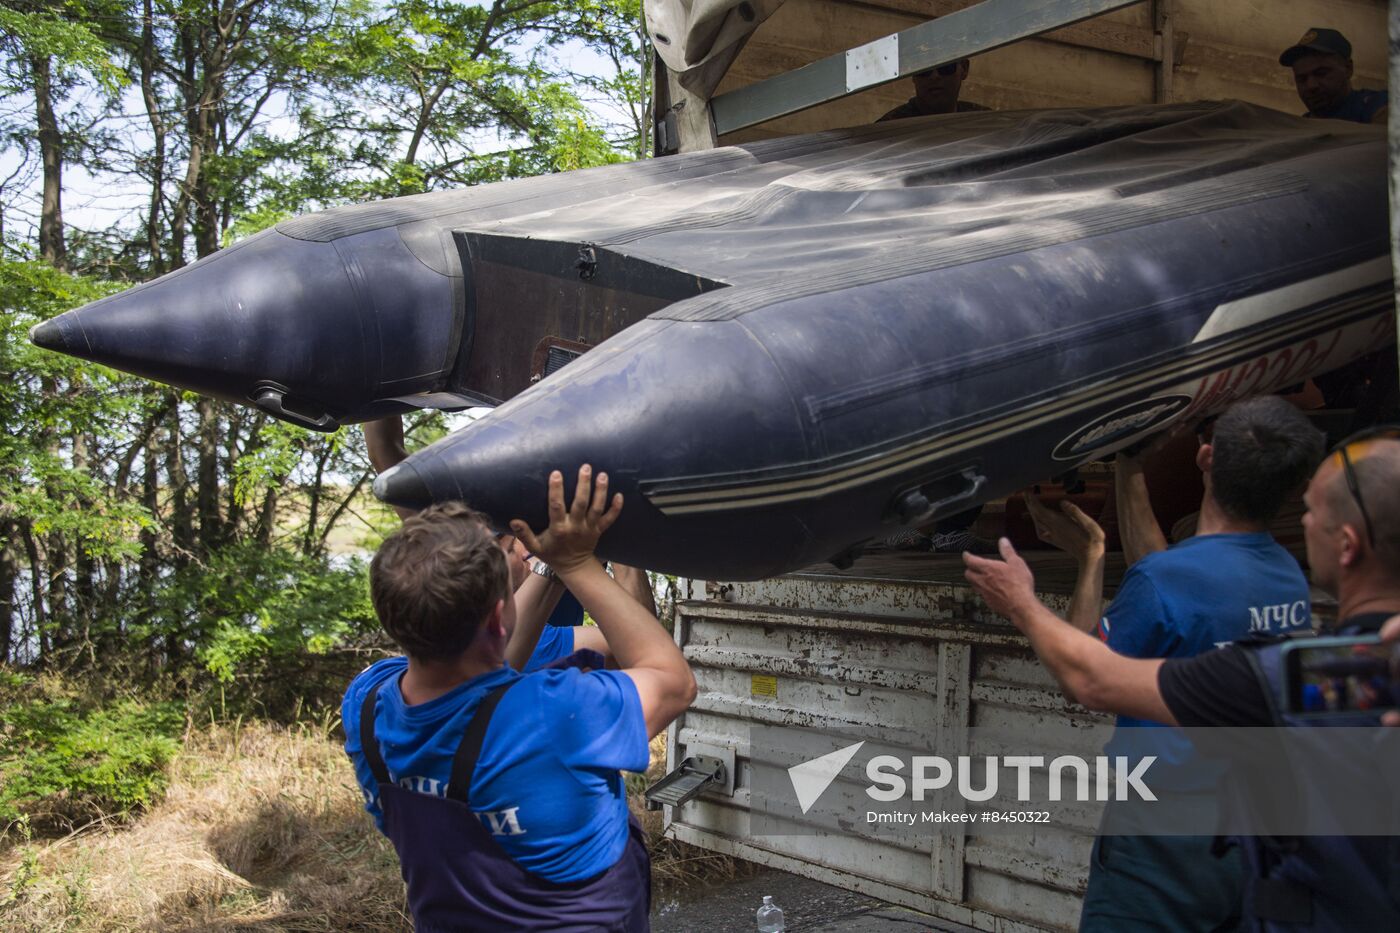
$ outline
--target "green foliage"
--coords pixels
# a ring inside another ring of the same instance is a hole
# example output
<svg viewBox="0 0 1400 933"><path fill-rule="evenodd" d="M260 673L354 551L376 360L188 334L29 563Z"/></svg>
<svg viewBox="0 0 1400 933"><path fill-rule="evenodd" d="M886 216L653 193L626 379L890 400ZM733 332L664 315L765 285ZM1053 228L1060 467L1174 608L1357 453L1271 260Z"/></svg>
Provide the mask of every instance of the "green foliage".
<svg viewBox="0 0 1400 933"><path fill-rule="evenodd" d="M43 263L0 260L0 464L0 518L26 519L37 533L61 532L80 542L88 555L135 556L137 535L152 519L140 506L115 495L100 473L73 463L71 439L76 432L100 432L115 441L123 436L125 424L149 402L138 380L103 367L35 348L26 338L30 327L66 309L120 291L121 285L62 273Z"/></svg>
<svg viewBox="0 0 1400 933"><path fill-rule="evenodd" d="M555 38L556 44L572 42L594 51L611 65L611 70L600 73L568 70L564 76L580 95L620 114L621 133L611 133L611 143L616 150L636 158L646 158L651 148L653 51L645 30L641 0L580 0L576 5L576 17L567 33Z"/></svg>
<svg viewBox="0 0 1400 933"><path fill-rule="evenodd" d="M285 210L273 203L266 202L253 209L240 215L224 233L222 246L226 247L236 242L277 224L293 216L291 211Z"/></svg>
<svg viewBox="0 0 1400 933"><path fill-rule="evenodd" d="M235 501L240 505L250 503L255 496L282 482L294 472L309 450L323 446L336 447L343 436L341 429L330 435L315 434L281 421L269 420L262 424L241 457L232 466Z"/></svg>
<svg viewBox="0 0 1400 933"><path fill-rule="evenodd" d="M183 265L296 214L351 202L593 166L646 154L649 67L639 0L251 0L234 4L157 0L147 21L137 5L109 0L0 4L0 88L14 103L0 118L0 143L13 166L0 186L4 257L0 259L0 661L103 678L125 678L196 703L211 696L252 709L291 709L306 696L340 687L343 664L363 665L362 643L377 634L361 562L332 556L357 520L366 539L391 515L366 500L370 471L359 430L311 434L244 406L201 398L31 346L27 330L41 321ZM77 229L85 200L132 205L108 229ZM55 700L46 708L74 736L102 716ZM410 449L445 432L439 414L411 417ZM69 271L31 260L39 220L49 221L46 254ZM56 790L118 805L125 797L94 786ZM73 167L87 169L90 198L71 198ZM44 177L63 185L63 199L40 196ZM53 105L54 120L37 125L43 102ZM123 723L136 713L111 710Z"/></svg>
<svg viewBox="0 0 1400 933"><path fill-rule="evenodd" d="M283 663L305 653L322 654L348 637L377 631L377 621L368 597L367 564L354 558L341 567L332 567L326 559L309 557L286 549L266 551L254 546L242 545L222 549L209 567L185 574L165 594L172 609L195 603L200 612L190 620L199 626L197 658L217 680L228 685L238 680L252 686L262 685L269 674L282 670Z"/></svg>
<svg viewBox="0 0 1400 933"><path fill-rule="evenodd" d="M179 737L184 725L183 709L177 704L122 700L100 708L29 679L10 677L1 690L6 701L0 707L0 822L6 833L31 824L64 827L104 816L125 817L157 800L164 791L168 775L167 768L179 749Z"/></svg>
<svg viewBox="0 0 1400 933"><path fill-rule="evenodd" d="M101 38L95 25L82 21L86 15L101 14L95 4L90 10L85 3L73 1L68 11L61 8L25 11L8 6L0 6L0 36L17 45L25 56L51 58L60 72L77 71L89 74L109 93L115 93L128 83L125 71L115 59L114 50ZM20 87L0 83L0 93L7 94L18 92Z"/></svg>

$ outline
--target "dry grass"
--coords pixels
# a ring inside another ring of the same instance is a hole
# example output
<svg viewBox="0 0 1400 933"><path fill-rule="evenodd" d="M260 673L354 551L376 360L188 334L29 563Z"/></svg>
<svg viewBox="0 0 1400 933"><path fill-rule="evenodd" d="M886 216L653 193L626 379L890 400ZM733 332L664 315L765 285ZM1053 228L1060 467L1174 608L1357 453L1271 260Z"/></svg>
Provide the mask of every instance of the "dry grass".
<svg viewBox="0 0 1400 933"><path fill-rule="evenodd" d="M354 776L330 725L286 727L256 723L215 725L190 735L178 760L165 801L127 827L110 827L100 823L58 840L14 845L0 852L0 928L15 933L174 933L178 931L259 931L263 933L329 933L333 931L411 931L395 852L366 817ZM744 863L662 838L660 813L647 813L640 802L641 779L629 781L633 807L649 836L658 891L722 880L743 874ZM661 775L664 739L654 742L651 780Z"/></svg>
<svg viewBox="0 0 1400 933"><path fill-rule="evenodd" d="M370 825L344 753L325 729L255 725L214 726L190 737L179 760L165 801L127 828L108 830L101 826L51 842L17 846L0 856L0 898L12 901L0 911L0 926L9 931L96 933L152 931L410 931L393 848Z"/></svg>

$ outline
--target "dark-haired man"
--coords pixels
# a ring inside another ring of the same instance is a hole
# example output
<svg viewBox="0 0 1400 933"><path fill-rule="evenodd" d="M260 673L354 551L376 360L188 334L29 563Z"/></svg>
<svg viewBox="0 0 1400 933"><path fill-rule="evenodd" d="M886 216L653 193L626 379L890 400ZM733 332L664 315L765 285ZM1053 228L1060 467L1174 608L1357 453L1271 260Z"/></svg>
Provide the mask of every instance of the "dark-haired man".
<svg viewBox="0 0 1400 933"><path fill-rule="evenodd" d="M1211 437L1202 439L1195 458L1205 485L1197 534L1169 548L1155 520L1137 459L1119 458L1120 528L1130 566L1112 603L1099 616L1104 534L1092 520L1069 504L1061 517L1028 499L1041 537L1075 554L1081 570L1068 621L1094 634L1116 652L1133 658L1188 658L1253 634L1270 635L1309 627L1309 587L1296 561L1266 530L1288 496L1302 485L1322 454L1323 437L1297 409L1277 397L1259 397L1234 404L1213 423ZM1225 930L1237 922L1243 875L1238 857L1211 858L1211 838L1135 836L1122 822L1124 810L1109 804L1093 852L1079 930L1118 930L1134 918L1151 915L1173 930ZM1154 774L1184 792L1211 793L1212 786L1198 786L1203 768L1189 768L1194 752L1187 741L1152 722L1122 714L1105 753L1135 761L1148 754L1158 757Z"/></svg>
<svg viewBox="0 0 1400 933"><path fill-rule="evenodd" d="M1026 635L1067 696L1089 708L1172 725L1258 727L1290 724L1277 699L1282 696L1281 642L1255 640L1193 657L1149 660L1124 657L1093 636L1073 628L1037 601L1030 569L1005 538L1000 543L1002 561L966 556L967 578L995 611L1006 616ZM1316 583L1338 597L1338 635L1377 631L1400 607L1400 442L1390 433L1343 443L1321 463L1304 494L1304 529L1308 560ZM1338 837L1305 836L1284 840L1267 837L1243 838L1247 879L1240 904L1248 930L1400 930L1400 850L1388 836ZM1382 821L1394 813L1392 775L1371 773L1330 760L1315 765L1334 778L1335 793L1367 802ZM1144 902L1133 915L1137 922L1174 930L1171 913L1161 914L1156 900ZM1246 801L1261 788L1248 786L1244 773L1232 767L1225 777L1232 800ZM1271 784L1285 780L1285 774L1269 775ZM1368 714L1368 724L1380 723L1379 714Z"/></svg>
<svg viewBox="0 0 1400 933"><path fill-rule="evenodd" d="M1351 44L1339 31L1316 27L1308 30L1297 43L1280 54L1279 63L1292 70L1298 95L1307 108L1307 117L1348 120L1354 122L1384 124L1388 108L1388 92L1384 90L1352 89L1351 82L1354 70Z"/></svg>
<svg viewBox="0 0 1400 933"><path fill-rule="evenodd" d="M927 69L911 76L915 93L909 100L884 114L877 122L940 114L985 111L990 109L975 103L959 99L962 84L970 72L970 60L965 59Z"/></svg>
<svg viewBox="0 0 1400 933"><path fill-rule="evenodd" d="M629 811L619 770L645 771L649 744L695 697L695 682L677 646L651 613L620 588L592 555L598 538L618 518L622 496L608 502L606 473L594 479L585 465L567 510L559 471L549 476L549 527L537 536L518 520L511 528L579 596L609 640L621 671L600 670L600 656L584 650L548 669L524 675L503 663L516 617L505 556L482 517L457 502L434 506L410 517L385 541L371 564L371 592L380 622L407 656L378 662L352 681L341 710L350 754L370 812L398 851L414 921L418 930L595 929L642 931L649 929L650 861Z"/></svg>

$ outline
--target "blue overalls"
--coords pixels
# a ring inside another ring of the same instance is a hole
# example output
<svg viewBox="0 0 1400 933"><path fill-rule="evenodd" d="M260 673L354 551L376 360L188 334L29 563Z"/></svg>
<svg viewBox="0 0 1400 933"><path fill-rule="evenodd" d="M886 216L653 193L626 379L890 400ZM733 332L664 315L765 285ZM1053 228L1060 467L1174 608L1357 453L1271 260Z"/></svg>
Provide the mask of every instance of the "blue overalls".
<svg viewBox="0 0 1400 933"><path fill-rule="evenodd" d="M488 693L471 719L454 758L445 798L415 792L393 785L373 731L378 690L370 689L361 711L360 730L363 753L376 780L385 830L398 854L417 933L468 931L544 930L571 933L600 930L621 933L648 933L651 892L650 861L639 824L630 816L629 841L620 858L609 869L590 879L564 884L547 881L521 868L497 843L469 806L469 787L493 711L513 683ZM581 652L550 666L577 666Z"/></svg>

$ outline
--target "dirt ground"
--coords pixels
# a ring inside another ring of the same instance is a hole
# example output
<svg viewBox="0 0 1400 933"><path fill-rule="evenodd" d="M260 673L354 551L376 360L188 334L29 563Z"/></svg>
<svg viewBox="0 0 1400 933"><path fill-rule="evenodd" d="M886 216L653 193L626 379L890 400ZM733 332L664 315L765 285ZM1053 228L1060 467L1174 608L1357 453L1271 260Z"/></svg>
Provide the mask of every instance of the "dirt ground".
<svg viewBox="0 0 1400 933"><path fill-rule="evenodd" d="M652 933L692 933L698 929L711 933L752 933L756 928L756 912L768 894L784 912L785 930L789 933L875 933L887 930L899 933L922 933L926 931L962 933L964 928L865 896L775 869L760 869L735 881L658 891L653 902Z"/></svg>

